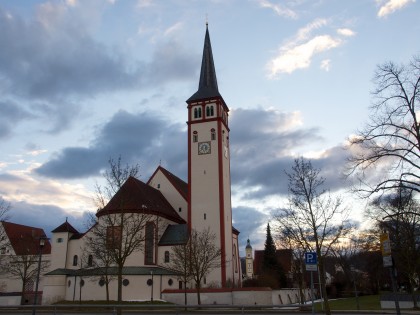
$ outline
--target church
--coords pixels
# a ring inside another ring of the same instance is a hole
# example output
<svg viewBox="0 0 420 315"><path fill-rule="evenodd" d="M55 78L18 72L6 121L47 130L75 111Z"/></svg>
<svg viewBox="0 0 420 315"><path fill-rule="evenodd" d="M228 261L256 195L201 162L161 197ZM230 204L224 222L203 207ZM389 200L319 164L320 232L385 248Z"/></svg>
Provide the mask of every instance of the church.
<svg viewBox="0 0 420 315"><path fill-rule="evenodd" d="M161 298L163 290L185 289L184 284L170 268L173 246L185 244L189 231L209 229L215 236L216 246L221 249L220 264L203 280L202 287L223 288L241 286L242 279L238 246L239 231L232 226L229 126L229 109L218 89L208 26L206 30L198 90L187 100L188 150L188 179L187 183L160 165L145 183L131 176L103 209L96 212L97 224L104 223L109 215L125 212L130 213L147 213L150 221L145 224L143 248L132 253L126 259L122 273L123 281L122 300L151 300ZM82 233L77 230L67 221L52 231L51 246L51 271L45 275L43 290L43 305L63 300L75 301L82 300L106 300L106 295L103 276L99 268L95 268L94 259L91 255L86 256L86 243L92 233L92 229ZM117 282L115 278L109 282L109 299L117 300ZM123 196L131 196L125 200L124 207L121 208ZM188 288L194 288L194 282L186 284Z"/></svg>

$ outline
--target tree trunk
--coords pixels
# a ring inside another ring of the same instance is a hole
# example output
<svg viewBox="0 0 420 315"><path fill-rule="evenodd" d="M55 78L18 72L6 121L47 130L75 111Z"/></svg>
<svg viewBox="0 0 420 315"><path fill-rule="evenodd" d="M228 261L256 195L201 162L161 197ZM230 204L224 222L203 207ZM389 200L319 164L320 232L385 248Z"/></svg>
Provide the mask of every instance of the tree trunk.
<svg viewBox="0 0 420 315"><path fill-rule="evenodd" d="M118 304L121 304L122 300L122 267L120 266L118 266L118 277L117 281L118 289ZM120 315L122 314L122 312L121 308L118 308L117 310L117 314Z"/></svg>
<svg viewBox="0 0 420 315"><path fill-rule="evenodd" d="M300 297L300 302L301 304L305 304L306 300L306 296L303 289L304 289L304 285L303 268L304 268L303 264L303 260L301 260L299 268L297 272L298 282Z"/></svg>
<svg viewBox="0 0 420 315"><path fill-rule="evenodd" d="M107 273L105 276L106 293L106 300L108 304L109 302L109 281L110 281Z"/></svg>
<svg viewBox="0 0 420 315"><path fill-rule="evenodd" d="M412 278L411 277L409 281L410 283L410 292L412 297L413 303L414 310L415 309L419 308L418 307L417 298L416 299L415 289L414 291L415 284Z"/></svg>
<svg viewBox="0 0 420 315"><path fill-rule="evenodd" d="M197 301L198 305L201 305L200 289L200 285L199 283L196 287L197 293Z"/></svg>
<svg viewBox="0 0 420 315"><path fill-rule="evenodd" d="M326 315L331 315L331 311L330 308L328 298L326 287L326 277L323 258L319 252L318 256L319 258L319 270L320 274L321 290L323 298L324 310Z"/></svg>
<svg viewBox="0 0 420 315"><path fill-rule="evenodd" d="M21 297L21 301L20 304L23 305L25 304L25 297L26 289L25 291L26 284L26 280L23 280L22 283Z"/></svg>

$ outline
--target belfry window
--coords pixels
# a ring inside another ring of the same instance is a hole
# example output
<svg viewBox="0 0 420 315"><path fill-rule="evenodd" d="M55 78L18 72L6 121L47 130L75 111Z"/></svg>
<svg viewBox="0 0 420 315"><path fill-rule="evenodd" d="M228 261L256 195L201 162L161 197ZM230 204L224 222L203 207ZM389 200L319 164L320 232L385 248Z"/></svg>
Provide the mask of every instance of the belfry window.
<svg viewBox="0 0 420 315"><path fill-rule="evenodd" d="M202 111L201 107L198 107L198 106L194 108L194 117L195 119L203 117L202 116Z"/></svg>
<svg viewBox="0 0 420 315"><path fill-rule="evenodd" d="M214 116L214 106L212 105L208 106L206 108L206 117L210 117Z"/></svg>
<svg viewBox="0 0 420 315"><path fill-rule="evenodd" d="M212 128L211 131L211 140L216 140L216 133L214 128Z"/></svg>

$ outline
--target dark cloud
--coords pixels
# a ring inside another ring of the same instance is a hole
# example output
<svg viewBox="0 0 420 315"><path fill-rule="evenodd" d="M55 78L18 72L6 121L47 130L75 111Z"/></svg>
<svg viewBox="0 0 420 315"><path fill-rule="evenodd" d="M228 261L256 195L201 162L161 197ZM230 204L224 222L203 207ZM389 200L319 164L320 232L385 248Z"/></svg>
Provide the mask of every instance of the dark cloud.
<svg viewBox="0 0 420 315"><path fill-rule="evenodd" d="M199 59L199 53L190 52L174 41L157 44L151 60L130 60L122 50L111 48L93 38L86 21L74 11L68 10L50 4L40 8L32 20L26 20L17 15L12 15L0 8L0 66L0 74L3 96L19 99L18 105L23 112L23 104L30 104L31 111L37 116L48 118L48 131L56 132L66 128L79 113L82 102L99 94L130 90L140 90L145 87L158 87L170 82L190 79L194 77ZM2 124L0 134L4 136L10 132L10 128ZM0 96L0 102L5 102Z"/></svg>
<svg viewBox="0 0 420 315"><path fill-rule="evenodd" d="M10 218L9 222L15 222L24 225L43 228L48 237L51 237L51 231L66 221L66 218L80 233L85 230L83 218L83 215L70 215L66 210L56 206L46 205L40 205L30 204L26 202L11 202ZM48 220L45 219L47 216Z"/></svg>
<svg viewBox="0 0 420 315"><path fill-rule="evenodd" d="M32 114L24 109L19 107L15 102L8 100L0 100L0 138L8 136L11 132L14 127L21 121L29 118L33 118Z"/></svg>
<svg viewBox="0 0 420 315"><path fill-rule="evenodd" d="M253 244L259 244L264 243L264 236L259 236L258 231L260 230L261 226L267 223L269 219L268 215L249 207L239 206L241 207L235 207L232 209L233 213L233 224L236 228L240 230L239 241L239 245L240 251L243 251L246 245L247 240L249 237Z"/></svg>
<svg viewBox="0 0 420 315"><path fill-rule="evenodd" d="M141 173L148 177L159 163L182 178L186 179L187 167L187 137L184 126L180 124L174 124L164 118L147 113L132 114L125 111L120 111L112 117L110 121L99 129L96 138L91 141L91 145L87 147L79 147L65 148L36 170L41 175L56 178L76 178L96 175L108 166L107 160L111 157L116 158L120 155L130 164L139 163L142 169ZM278 128L278 124L288 124L288 118L287 114L279 114L263 110L246 110L242 109L236 111L231 120L231 172L234 189L239 189L244 192L243 197L247 199L259 199L272 195L287 195L288 180L285 171L290 172L295 157L286 154L292 149L304 146L307 142L321 141L316 129L290 131L290 130ZM326 187L335 190L345 187L346 183L342 181L341 170L346 160L347 151L337 146L326 151L322 157L313 161L314 167L321 168L323 176L327 179ZM268 139L280 139L276 141Z"/></svg>
<svg viewBox="0 0 420 315"><path fill-rule="evenodd" d="M87 148L79 147L66 148L52 157L52 159L35 170L38 174L54 178L77 178L97 175L102 170L107 168L109 158L116 158L120 155L126 163L132 164L139 163L141 168L141 173L146 176L151 175L153 169L157 167L159 163L175 172L179 171L180 176L186 173L187 165L187 147L186 134L181 124L172 124L160 117L145 113L131 114L125 111L118 111L111 120L99 129L97 136Z"/></svg>

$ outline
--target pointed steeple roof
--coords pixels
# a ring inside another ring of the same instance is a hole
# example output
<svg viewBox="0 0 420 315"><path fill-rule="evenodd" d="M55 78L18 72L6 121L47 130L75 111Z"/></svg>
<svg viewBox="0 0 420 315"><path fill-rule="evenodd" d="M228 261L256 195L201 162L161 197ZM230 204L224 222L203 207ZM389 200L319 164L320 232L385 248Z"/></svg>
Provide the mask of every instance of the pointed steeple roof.
<svg viewBox="0 0 420 315"><path fill-rule="evenodd" d="M199 84L198 91L190 97L187 101L188 102L210 98L215 97L221 97L218 88L216 74L214 64L212 51L210 39L208 28L208 23L206 23L206 30L202 60L200 78Z"/></svg>

